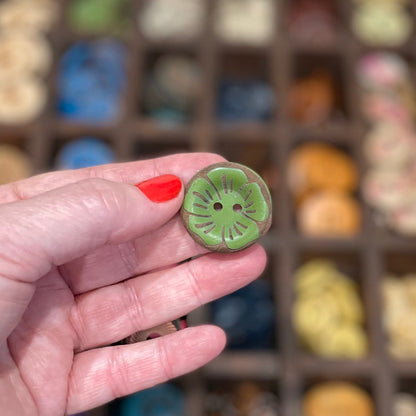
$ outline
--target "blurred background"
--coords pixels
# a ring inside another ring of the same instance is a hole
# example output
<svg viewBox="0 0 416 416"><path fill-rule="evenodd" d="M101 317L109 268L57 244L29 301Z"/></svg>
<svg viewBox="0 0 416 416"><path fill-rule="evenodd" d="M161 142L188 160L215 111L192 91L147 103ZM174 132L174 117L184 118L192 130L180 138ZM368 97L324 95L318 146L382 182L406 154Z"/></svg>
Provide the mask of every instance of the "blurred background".
<svg viewBox="0 0 416 416"><path fill-rule="evenodd" d="M189 323L213 322L227 330L228 348L219 358L195 373L85 413L90 416L416 416L416 136L415 132L416 2L411 0L5 0L0 2L0 183L6 183L45 171L77 168L192 151L212 151L260 172L269 186L274 200L274 223L263 243L269 253L269 266L258 281L189 315Z"/></svg>

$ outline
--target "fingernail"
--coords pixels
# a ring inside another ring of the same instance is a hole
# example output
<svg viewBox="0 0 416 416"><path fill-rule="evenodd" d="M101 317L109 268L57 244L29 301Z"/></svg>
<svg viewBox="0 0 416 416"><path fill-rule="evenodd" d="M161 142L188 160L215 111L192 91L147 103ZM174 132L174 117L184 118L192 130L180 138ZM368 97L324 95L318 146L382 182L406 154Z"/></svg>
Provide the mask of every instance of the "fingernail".
<svg viewBox="0 0 416 416"><path fill-rule="evenodd" d="M182 187L182 183L178 177L174 175L161 175L163 176L156 177L134 185L141 190L145 194L147 198L153 202L163 202L168 201L176 197L179 193Z"/></svg>

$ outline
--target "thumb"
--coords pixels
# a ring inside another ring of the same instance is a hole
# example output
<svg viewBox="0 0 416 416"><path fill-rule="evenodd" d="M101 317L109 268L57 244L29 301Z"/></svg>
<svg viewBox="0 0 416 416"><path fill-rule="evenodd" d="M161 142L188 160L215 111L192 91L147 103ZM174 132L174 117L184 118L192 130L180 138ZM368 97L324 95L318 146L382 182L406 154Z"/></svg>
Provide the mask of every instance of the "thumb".
<svg viewBox="0 0 416 416"><path fill-rule="evenodd" d="M164 175L141 183L135 186L98 179L89 179L65 186L26 200L0 206L0 317L0 340L9 334L18 322L34 292L34 282L45 274L55 265L60 265L86 254L90 251L105 244L118 244L132 239L156 229L169 220L179 210L182 199L182 186L178 177L171 175Z"/></svg>

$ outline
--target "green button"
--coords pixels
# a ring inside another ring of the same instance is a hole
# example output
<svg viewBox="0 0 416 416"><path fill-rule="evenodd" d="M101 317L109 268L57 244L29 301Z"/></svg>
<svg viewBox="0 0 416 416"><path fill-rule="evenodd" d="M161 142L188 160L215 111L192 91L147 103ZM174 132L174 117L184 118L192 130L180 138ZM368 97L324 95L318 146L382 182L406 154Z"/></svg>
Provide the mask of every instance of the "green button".
<svg viewBox="0 0 416 416"><path fill-rule="evenodd" d="M241 250L255 243L269 228L271 224L271 197L267 186L259 175L247 167L237 164L227 162L212 165L198 172L188 185L181 213L185 225L190 234L197 242L213 251L228 252Z"/></svg>

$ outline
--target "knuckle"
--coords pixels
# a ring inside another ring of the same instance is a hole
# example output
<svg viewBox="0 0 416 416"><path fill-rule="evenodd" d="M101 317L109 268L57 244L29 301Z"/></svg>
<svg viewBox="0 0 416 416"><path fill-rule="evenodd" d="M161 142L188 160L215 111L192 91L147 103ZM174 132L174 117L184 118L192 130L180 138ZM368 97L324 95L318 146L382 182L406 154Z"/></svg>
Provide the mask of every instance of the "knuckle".
<svg viewBox="0 0 416 416"><path fill-rule="evenodd" d="M94 195L96 194L98 195L105 194L110 192L114 192L113 185L111 182L104 179L98 178L89 178L76 183L76 186L81 188L85 192L90 193Z"/></svg>
<svg viewBox="0 0 416 416"><path fill-rule="evenodd" d="M87 327L86 323L83 318L83 314L81 313L80 308L82 307L78 301L76 301L70 312L69 317L69 324L73 331L74 335L74 348L76 351L84 349L85 340L85 336L84 336L87 332Z"/></svg>
<svg viewBox="0 0 416 416"><path fill-rule="evenodd" d="M200 272L198 272L197 267L193 261L191 261L187 263L187 271L189 286L192 293L193 297L196 301L198 305L202 305L204 303L203 301L202 290L199 284L198 274L199 276Z"/></svg>
<svg viewBox="0 0 416 416"><path fill-rule="evenodd" d="M125 201L119 189L115 184L103 179L97 178L90 179L87 179L77 183L77 189L82 195L82 201L86 210L96 215L103 210L106 212L114 212L118 214L121 210Z"/></svg>
<svg viewBox="0 0 416 416"><path fill-rule="evenodd" d="M166 345L164 337L160 337L157 341L158 360L159 362L163 377L167 380L169 380L175 377L174 367L171 361L169 351Z"/></svg>
<svg viewBox="0 0 416 416"><path fill-rule="evenodd" d="M136 289L130 279L123 283L125 289L123 292L124 296L123 303L126 307L127 318L131 328L134 332L143 328L143 322L146 322L146 318L139 292Z"/></svg>
<svg viewBox="0 0 416 416"><path fill-rule="evenodd" d="M123 243L116 245L119 257L122 263L122 266L126 272L128 277L135 275L138 265L138 256L136 248L136 245L134 241L130 241L126 243Z"/></svg>
<svg viewBox="0 0 416 416"><path fill-rule="evenodd" d="M116 348L112 348L107 361L107 371L106 378L108 381L108 385L111 392L114 398L118 398L126 394L126 391L129 391L130 381L128 375L127 365L125 361L123 352Z"/></svg>

